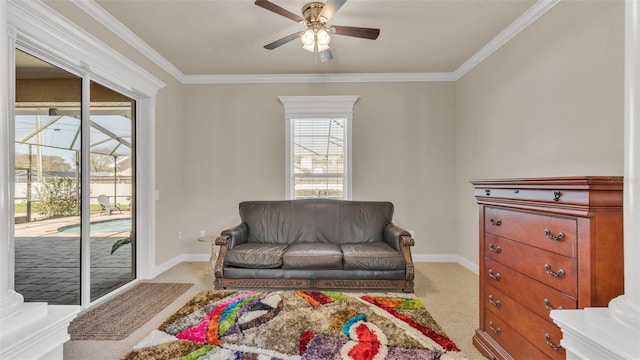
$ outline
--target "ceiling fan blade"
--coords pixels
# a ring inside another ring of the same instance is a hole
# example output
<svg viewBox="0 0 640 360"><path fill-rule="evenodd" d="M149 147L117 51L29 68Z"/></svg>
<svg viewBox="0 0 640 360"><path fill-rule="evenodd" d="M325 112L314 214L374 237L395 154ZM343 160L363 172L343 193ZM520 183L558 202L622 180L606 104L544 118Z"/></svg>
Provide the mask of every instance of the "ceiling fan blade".
<svg viewBox="0 0 640 360"><path fill-rule="evenodd" d="M264 46L265 49L272 50L283 45L296 39L299 38L302 33L303 32L296 32L273 42Z"/></svg>
<svg viewBox="0 0 640 360"><path fill-rule="evenodd" d="M321 62L325 62L329 61L333 59L333 56L330 50L331 49L328 49L318 52L318 55L321 61Z"/></svg>
<svg viewBox="0 0 640 360"><path fill-rule="evenodd" d="M356 37L374 40L378 38L381 29L344 26L335 25L330 27L331 30L334 34L339 35L347 36Z"/></svg>
<svg viewBox="0 0 640 360"><path fill-rule="evenodd" d="M285 9L267 0L256 0L255 5L259 6L265 9L273 12L297 22L304 23L304 18Z"/></svg>
<svg viewBox="0 0 640 360"><path fill-rule="evenodd" d="M326 19L326 21L329 21L335 14L344 4L348 0L328 0L324 6L323 6L322 10L319 15L319 17L322 17Z"/></svg>

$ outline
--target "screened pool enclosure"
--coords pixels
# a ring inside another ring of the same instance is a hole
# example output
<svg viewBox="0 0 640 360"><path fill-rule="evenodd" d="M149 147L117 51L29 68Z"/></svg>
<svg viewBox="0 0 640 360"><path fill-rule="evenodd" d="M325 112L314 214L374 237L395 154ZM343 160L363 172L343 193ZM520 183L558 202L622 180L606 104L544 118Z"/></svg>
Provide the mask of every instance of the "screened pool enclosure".
<svg viewBox="0 0 640 360"><path fill-rule="evenodd" d="M14 289L25 297L25 301L86 305L135 279L135 203L135 100L102 85L66 71L24 52L16 50L16 78L14 118L15 164L14 200L15 207L14 246L15 259Z"/></svg>

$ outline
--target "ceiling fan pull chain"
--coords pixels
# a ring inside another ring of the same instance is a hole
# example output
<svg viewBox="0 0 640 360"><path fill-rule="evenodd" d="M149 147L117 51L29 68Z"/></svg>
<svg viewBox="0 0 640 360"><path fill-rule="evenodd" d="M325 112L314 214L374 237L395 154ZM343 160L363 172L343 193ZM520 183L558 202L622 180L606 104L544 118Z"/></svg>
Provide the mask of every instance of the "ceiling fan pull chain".
<svg viewBox="0 0 640 360"><path fill-rule="evenodd" d="M314 60L316 65L318 62L319 55L318 50L318 38L317 31L314 31Z"/></svg>

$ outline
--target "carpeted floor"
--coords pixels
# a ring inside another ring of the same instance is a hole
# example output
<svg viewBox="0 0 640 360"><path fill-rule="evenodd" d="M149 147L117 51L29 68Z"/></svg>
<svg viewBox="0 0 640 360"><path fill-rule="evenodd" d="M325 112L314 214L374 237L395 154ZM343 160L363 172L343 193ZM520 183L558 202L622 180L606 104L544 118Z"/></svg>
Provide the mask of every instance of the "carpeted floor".
<svg viewBox="0 0 640 360"><path fill-rule="evenodd" d="M416 263L415 295L429 310L432 316L469 359L478 360L485 358L472 346L472 337L478 325L478 276L456 263ZM165 320L179 309L198 293L212 288L212 277L206 273L211 269L207 262L196 262L194 263L182 263L154 278L153 282L192 282L196 285L188 290L148 322L124 339L118 341L96 340L70 341L64 344L64 360L101 360L120 359L151 332L159 327Z"/></svg>
<svg viewBox="0 0 640 360"><path fill-rule="evenodd" d="M212 290L199 293L138 344L123 358L129 360L147 359L166 360L179 358L224 359L307 360L374 359L398 360L413 359L464 359L463 355L455 343L449 339L421 302L412 294L388 293L365 293L330 291L220 291Z"/></svg>

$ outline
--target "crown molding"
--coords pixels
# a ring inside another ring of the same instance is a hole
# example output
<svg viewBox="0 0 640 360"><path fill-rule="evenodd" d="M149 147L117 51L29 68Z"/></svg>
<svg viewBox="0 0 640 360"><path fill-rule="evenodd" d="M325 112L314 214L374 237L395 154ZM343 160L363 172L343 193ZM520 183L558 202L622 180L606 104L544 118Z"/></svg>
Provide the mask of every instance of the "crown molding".
<svg viewBox="0 0 640 360"><path fill-rule="evenodd" d="M394 73L357 73L335 74L243 74L221 75L186 75L116 19L93 0L70 0L77 6L133 47L177 80L183 84L258 84L281 83L343 83L366 82L447 82L456 81L466 74L557 4L561 0L539 0L530 8L453 72Z"/></svg>
<svg viewBox="0 0 640 360"><path fill-rule="evenodd" d="M161 55L129 29L93 0L70 0L77 6L123 40L141 53L172 76L179 81L184 83L183 79L185 76L181 71L165 58Z"/></svg>
<svg viewBox="0 0 640 360"><path fill-rule="evenodd" d="M185 84L240 84L252 83L256 84L277 83L347 83L370 82L439 82L456 81L454 73L433 73L361 73L327 74L262 74L244 75L240 74L236 75L186 75L182 81Z"/></svg>
<svg viewBox="0 0 640 360"><path fill-rule="evenodd" d="M474 68L522 31L561 1L559 0L538 0L536 3L483 47L453 72L456 81Z"/></svg>
<svg viewBox="0 0 640 360"><path fill-rule="evenodd" d="M166 84L153 76L136 63L113 50L97 38L93 36L77 25L71 22L52 9L41 1L28 1L8 0L7 5L7 25L15 30L16 36L16 42L21 49L27 49L36 55L43 52L59 66L66 70L81 76L90 72L94 80L98 80L102 83L130 96L138 95L153 96Z"/></svg>

